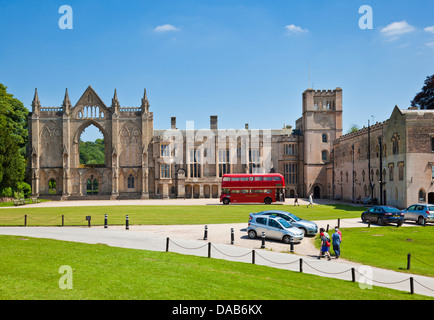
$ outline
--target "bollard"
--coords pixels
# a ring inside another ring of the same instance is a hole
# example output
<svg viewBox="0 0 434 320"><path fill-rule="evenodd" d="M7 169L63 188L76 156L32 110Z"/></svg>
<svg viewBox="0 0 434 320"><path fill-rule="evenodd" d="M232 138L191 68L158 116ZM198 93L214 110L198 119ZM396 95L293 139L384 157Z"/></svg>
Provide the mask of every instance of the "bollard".
<svg viewBox="0 0 434 320"><path fill-rule="evenodd" d="M64 225L64 215L62 215L62 228Z"/></svg>
<svg viewBox="0 0 434 320"><path fill-rule="evenodd" d="M371 221L368 221L368 228L370 228Z"/></svg>
<svg viewBox="0 0 434 320"><path fill-rule="evenodd" d="M327 224L326 232L329 232L329 224Z"/></svg>
<svg viewBox="0 0 434 320"><path fill-rule="evenodd" d="M265 232L262 232L262 238L261 236L262 240L261 249L264 249L265 247Z"/></svg>
<svg viewBox="0 0 434 320"><path fill-rule="evenodd" d="M294 253L294 240L291 236L290 243L290 252L293 253Z"/></svg>
<svg viewBox="0 0 434 320"><path fill-rule="evenodd" d="M208 232L208 228L206 224L205 227L203 240L207 240Z"/></svg>
<svg viewBox="0 0 434 320"><path fill-rule="evenodd" d="M303 273L303 260L304 259L300 258L299 263L299 267L300 273Z"/></svg>
<svg viewBox="0 0 434 320"><path fill-rule="evenodd" d="M104 228L108 228L108 218L107 214L105 214L104 221Z"/></svg>
<svg viewBox="0 0 434 320"><path fill-rule="evenodd" d="M353 282L357 281L355 279L355 268L351 268L352 278L352 282Z"/></svg>
<svg viewBox="0 0 434 320"><path fill-rule="evenodd" d="M126 230L129 230L129 217L130 216L126 215Z"/></svg>
<svg viewBox="0 0 434 320"><path fill-rule="evenodd" d="M337 226L339 230L340 228L340 218L338 218L338 221Z"/></svg>
<svg viewBox="0 0 434 320"><path fill-rule="evenodd" d="M408 253L407 258L407 270L410 270L411 257L411 253Z"/></svg>
<svg viewBox="0 0 434 320"><path fill-rule="evenodd" d="M211 258L211 244L209 241L208 246L208 258Z"/></svg>
<svg viewBox="0 0 434 320"><path fill-rule="evenodd" d="M413 294L414 294L414 281L413 277L410 277L410 293Z"/></svg>
<svg viewBox="0 0 434 320"><path fill-rule="evenodd" d="M255 250L252 250L252 264L255 264Z"/></svg>
<svg viewBox="0 0 434 320"><path fill-rule="evenodd" d="M88 221L88 227L91 227L91 216L86 216L86 220Z"/></svg>
<svg viewBox="0 0 434 320"><path fill-rule="evenodd" d="M234 242L234 230L235 229L231 228L231 243L233 246Z"/></svg>
<svg viewBox="0 0 434 320"><path fill-rule="evenodd" d="M166 240L166 252L169 252L169 237L167 237Z"/></svg>
<svg viewBox="0 0 434 320"><path fill-rule="evenodd" d="M27 215L24 215L24 226L27 226Z"/></svg>

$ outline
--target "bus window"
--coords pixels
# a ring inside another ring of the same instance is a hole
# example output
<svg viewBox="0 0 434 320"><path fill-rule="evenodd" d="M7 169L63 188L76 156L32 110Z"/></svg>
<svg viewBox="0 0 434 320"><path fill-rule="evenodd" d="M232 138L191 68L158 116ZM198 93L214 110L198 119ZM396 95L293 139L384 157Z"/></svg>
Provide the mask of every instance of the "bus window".
<svg viewBox="0 0 434 320"><path fill-rule="evenodd" d="M279 177L273 177L273 181L281 181L281 178Z"/></svg>
<svg viewBox="0 0 434 320"><path fill-rule="evenodd" d="M255 188L254 193L264 193L264 190L260 190L256 189Z"/></svg>
<svg viewBox="0 0 434 320"><path fill-rule="evenodd" d="M231 178L229 177L225 177L224 176L223 181L231 181Z"/></svg>
<svg viewBox="0 0 434 320"><path fill-rule="evenodd" d="M241 193L245 193L243 194L248 193L249 193L249 190L247 189L243 189L242 188Z"/></svg>
<svg viewBox="0 0 434 320"><path fill-rule="evenodd" d="M226 188L223 188L222 191L222 193L226 194L230 194L231 192L231 190Z"/></svg>
<svg viewBox="0 0 434 320"><path fill-rule="evenodd" d="M272 177L264 177L264 181L272 181Z"/></svg>
<svg viewBox="0 0 434 320"><path fill-rule="evenodd" d="M233 177L232 180L233 181L240 181L240 178Z"/></svg>
<svg viewBox="0 0 434 320"><path fill-rule="evenodd" d="M249 177L249 181L254 181L254 177Z"/></svg>
<svg viewBox="0 0 434 320"><path fill-rule="evenodd" d="M263 181L263 177L255 177L254 180L257 181Z"/></svg>
<svg viewBox="0 0 434 320"><path fill-rule="evenodd" d="M270 193L271 195L272 191L271 189L270 189L266 189L264 193Z"/></svg>
<svg viewBox="0 0 434 320"><path fill-rule="evenodd" d="M232 190L231 193L234 194L239 194L240 192L240 190Z"/></svg>
<svg viewBox="0 0 434 320"><path fill-rule="evenodd" d="M247 177L243 177L238 179L240 179L240 181L249 181L249 178Z"/></svg>

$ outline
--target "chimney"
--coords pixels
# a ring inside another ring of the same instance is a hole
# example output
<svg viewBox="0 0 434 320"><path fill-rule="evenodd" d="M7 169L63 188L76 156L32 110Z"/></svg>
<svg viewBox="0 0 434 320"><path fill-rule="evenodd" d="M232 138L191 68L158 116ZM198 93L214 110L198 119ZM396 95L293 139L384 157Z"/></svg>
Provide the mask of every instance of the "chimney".
<svg viewBox="0 0 434 320"><path fill-rule="evenodd" d="M210 118L210 129L217 129L217 115L211 115Z"/></svg>
<svg viewBox="0 0 434 320"><path fill-rule="evenodd" d="M245 129L249 129L249 124L247 123L245 123Z"/></svg>
<svg viewBox="0 0 434 320"><path fill-rule="evenodd" d="M176 117L171 117L171 129L177 129L176 126Z"/></svg>

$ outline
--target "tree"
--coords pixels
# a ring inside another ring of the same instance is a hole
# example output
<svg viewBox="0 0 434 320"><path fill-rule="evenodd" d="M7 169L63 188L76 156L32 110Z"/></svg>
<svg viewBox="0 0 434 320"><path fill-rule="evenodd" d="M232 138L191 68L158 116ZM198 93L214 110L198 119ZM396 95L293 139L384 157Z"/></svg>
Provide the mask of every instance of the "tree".
<svg viewBox="0 0 434 320"><path fill-rule="evenodd" d="M356 132L356 131L360 130L359 126L355 124L352 124L347 133L347 134Z"/></svg>
<svg viewBox="0 0 434 320"><path fill-rule="evenodd" d="M80 140L79 145L79 156L80 164L105 164L105 144L103 139L96 139L95 142L88 141L84 142Z"/></svg>
<svg viewBox="0 0 434 320"><path fill-rule="evenodd" d="M411 107L416 107L420 109L434 109L434 74L432 75L427 77L424 83L424 85L422 89L414 98L411 102Z"/></svg>
<svg viewBox="0 0 434 320"><path fill-rule="evenodd" d="M14 98L12 94L7 93L7 87L0 83L0 191L6 188L11 188L16 190L25 177L25 169L26 165L25 156L25 147L28 138L27 121L28 111L18 99Z"/></svg>

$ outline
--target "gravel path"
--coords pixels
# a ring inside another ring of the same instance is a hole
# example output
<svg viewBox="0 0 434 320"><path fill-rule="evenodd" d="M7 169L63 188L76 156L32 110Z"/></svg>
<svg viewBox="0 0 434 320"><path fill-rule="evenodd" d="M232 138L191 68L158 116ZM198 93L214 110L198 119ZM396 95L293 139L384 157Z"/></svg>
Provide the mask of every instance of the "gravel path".
<svg viewBox="0 0 434 320"><path fill-rule="evenodd" d="M260 238L254 239L250 239L247 235L247 223L239 223L237 224L215 224L207 225L207 242L223 244L231 244L231 229L234 228L234 245L254 249L260 249L262 242ZM205 225L129 225L129 231L152 233L159 237L167 237L175 239L196 240L204 240ZM313 243L315 237L310 236L305 238L299 243L294 244L294 253L305 256L317 256L318 252ZM290 252L290 246L281 242L267 239L265 245L267 250L278 252ZM354 219L346 219L340 221L342 227L360 227L365 226L358 217ZM337 224L337 220L324 220L316 222L319 228L327 228L327 224L332 229ZM108 226L109 229L123 230L126 226ZM94 228L103 228L103 226L95 226ZM330 234L334 231L330 230Z"/></svg>

